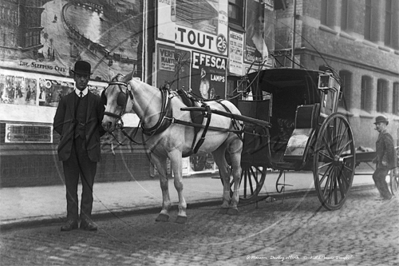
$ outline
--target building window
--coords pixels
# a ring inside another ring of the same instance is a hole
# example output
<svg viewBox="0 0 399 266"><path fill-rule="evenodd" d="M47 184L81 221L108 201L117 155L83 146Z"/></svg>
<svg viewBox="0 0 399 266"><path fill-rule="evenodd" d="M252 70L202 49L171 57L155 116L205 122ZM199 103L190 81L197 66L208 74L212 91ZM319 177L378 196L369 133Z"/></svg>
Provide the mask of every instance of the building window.
<svg viewBox="0 0 399 266"><path fill-rule="evenodd" d="M346 31L344 30L348 30L349 22L349 1L347 0L342 0L341 13L341 30Z"/></svg>
<svg viewBox="0 0 399 266"><path fill-rule="evenodd" d="M40 31L33 31L35 32L30 31L30 32L25 33L25 47L29 47L39 45L40 43Z"/></svg>
<svg viewBox="0 0 399 266"><path fill-rule="evenodd" d="M385 45L390 46L394 45L393 44L393 13L394 9L393 2L392 0L386 0L385 19L385 35L384 41Z"/></svg>
<svg viewBox="0 0 399 266"><path fill-rule="evenodd" d="M341 92L342 98L339 104L341 106L347 110L351 107L351 103L352 83L352 74L348 71L342 70L344 71L340 71L339 74L341 84Z"/></svg>
<svg viewBox="0 0 399 266"><path fill-rule="evenodd" d="M364 27L365 25L364 34L364 38L367 40L371 40L372 34L372 5L371 0L366 0L365 7L365 20Z"/></svg>
<svg viewBox="0 0 399 266"><path fill-rule="evenodd" d="M393 108L392 113L396 115L399 115L399 83L394 83L393 88Z"/></svg>
<svg viewBox="0 0 399 266"><path fill-rule="evenodd" d="M328 5L327 0L322 0L321 3L321 16L320 21L321 19L321 24L326 25L328 25L328 13L329 15L328 9Z"/></svg>
<svg viewBox="0 0 399 266"><path fill-rule="evenodd" d="M387 112L387 81L380 79L379 79L377 83L377 109L376 107L377 112Z"/></svg>
<svg viewBox="0 0 399 266"><path fill-rule="evenodd" d="M237 25L243 27L243 20L244 0L229 0L228 12L229 22Z"/></svg>
<svg viewBox="0 0 399 266"><path fill-rule="evenodd" d="M365 76L363 76L361 82L361 109L366 111L370 111L372 110L371 101L372 81L371 77Z"/></svg>

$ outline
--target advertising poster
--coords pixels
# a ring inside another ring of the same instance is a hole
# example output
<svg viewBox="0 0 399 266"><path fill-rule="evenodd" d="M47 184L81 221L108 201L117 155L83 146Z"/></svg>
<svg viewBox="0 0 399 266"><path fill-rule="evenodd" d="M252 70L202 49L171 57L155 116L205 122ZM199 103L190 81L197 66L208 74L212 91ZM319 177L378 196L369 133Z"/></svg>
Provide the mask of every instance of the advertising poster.
<svg viewBox="0 0 399 266"><path fill-rule="evenodd" d="M227 14L228 1L216 0L199 0L195 1L179 0L158 0L158 39L174 42L178 45L210 52L222 55L227 55L228 12Z"/></svg>
<svg viewBox="0 0 399 266"><path fill-rule="evenodd" d="M243 56L244 34L240 33L230 30L229 35L229 72L230 74L234 74L240 76L244 74L243 71L244 71L243 64Z"/></svg>
<svg viewBox="0 0 399 266"><path fill-rule="evenodd" d="M32 79L23 77L18 75L17 76L11 75L5 75L1 74L0 77L0 104L7 104L30 105L36 105L37 85L36 79Z"/></svg>
<svg viewBox="0 0 399 266"><path fill-rule="evenodd" d="M159 88L164 86L174 91L178 89L183 89L187 91L190 89L190 72L191 68L190 63L190 59L191 53L188 51L180 49L174 47L161 44L158 44L157 52L158 56L157 69L157 83Z"/></svg>
<svg viewBox="0 0 399 266"><path fill-rule="evenodd" d="M159 70L163 70L175 73L175 49L173 48L160 47L159 50L159 57L158 55L159 60L158 64L159 66Z"/></svg>
<svg viewBox="0 0 399 266"><path fill-rule="evenodd" d="M227 59L223 57L220 57L213 55L192 51L192 71L191 89L194 94L199 96L204 99L209 99L224 98L225 94L226 73L226 69Z"/></svg>
<svg viewBox="0 0 399 266"><path fill-rule="evenodd" d="M69 94L74 88L74 83L72 82L63 82L52 79L39 79L39 92L38 101L40 106L50 106L57 107L62 96Z"/></svg>
<svg viewBox="0 0 399 266"><path fill-rule="evenodd" d="M265 4L259 0L247 0L247 13L246 20L247 30L245 36L245 47L244 60L248 63L257 62L261 63L269 60L269 52L274 50L274 14L272 10L270 10L269 5Z"/></svg>
<svg viewBox="0 0 399 266"><path fill-rule="evenodd" d="M92 64L92 78L98 80L108 80L118 73L128 73L132 71L134 65L138 65L135 69L141 69L141 47L143 28L142 18L143 8L142 0L117 0L113 1L103 0L92 1L76 0L72 1L60 0L22 1L3 0L0 9L0 14L5 17L0 21L0 31L2 38L0 42L0 67L36 72L61 76L69 76L70 70L77 60L86 60Z"/></svg>

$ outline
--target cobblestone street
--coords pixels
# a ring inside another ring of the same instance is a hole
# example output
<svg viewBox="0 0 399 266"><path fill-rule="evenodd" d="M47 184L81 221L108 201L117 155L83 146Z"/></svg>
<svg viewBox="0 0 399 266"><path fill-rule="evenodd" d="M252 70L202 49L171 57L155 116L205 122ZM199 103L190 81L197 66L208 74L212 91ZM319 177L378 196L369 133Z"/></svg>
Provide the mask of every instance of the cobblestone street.
<svg viewBox="0 0 399 266"><path fill-rule="evenodd" d="M188 224L182 225L174 223L175 211L167 224L154 222L157 214L151 213L97 221L100 231L92 233L80 230L69 232L59 232L59 224L35 228L10 230L1 233L1 265L184 265L365 265L399 265L399 201L397 197L388 202L376 201L377 195L376 189L353 191L342 209L334 212L324 210L315 195L299 198L292 198L270 202L260 202L257 209L254 205L241 206L239 216L218 214L218 205L189 210Z"/></svg>

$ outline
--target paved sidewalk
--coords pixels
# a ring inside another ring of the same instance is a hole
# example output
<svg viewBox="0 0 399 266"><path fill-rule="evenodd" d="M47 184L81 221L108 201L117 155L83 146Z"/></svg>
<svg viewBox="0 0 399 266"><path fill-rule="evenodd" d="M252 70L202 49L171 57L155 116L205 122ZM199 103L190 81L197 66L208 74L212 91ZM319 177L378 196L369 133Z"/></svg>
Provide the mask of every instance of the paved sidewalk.
<svg viewBox="0 0 399 266"><path fill-rule="evenodd" d="M7 227L33 223L50 222L61 222L66 215L65 186L44 186L46 187L4 188L0 188L0 227ZM160 209L162 202L162 195L158 178L145 181L137 181L105 183L95 183L94 188L94 194L93 217L110 216L136 211L146 211ZM221 205L222 193L222 188L221 181L216 177L198 177L192 176L183 179L184 189L184 195L188 205L202 203L219 201ZM291 172L286 175L286 183L293 185L291 186L286 186L286 193L303 190L309 191L314 190L312 173L295 172ZM267 173L265 184L261 192L275 194L276 190L275 186L278 173ZM365 186L369 187L374 185L371 175L355 175L354 180L353 187L360 187ZM173 184L173 178L169 182L169 190L172 203L176 205L178 201L177 194Z"/></svg>

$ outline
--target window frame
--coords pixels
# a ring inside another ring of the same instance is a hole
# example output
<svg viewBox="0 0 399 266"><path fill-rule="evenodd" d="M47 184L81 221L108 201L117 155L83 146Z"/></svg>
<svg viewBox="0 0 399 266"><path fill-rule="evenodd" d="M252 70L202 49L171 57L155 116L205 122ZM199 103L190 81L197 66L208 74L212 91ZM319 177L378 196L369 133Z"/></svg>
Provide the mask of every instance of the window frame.
<svg viewBox="0 0 399 266"><path fill-rule="evenodd" d="M387 46L392 46L393 44L393 35L394 37L393 31L394 27L393 22L394 17L393 8L394 8L393 1L391 0L386 0L385 17L384 36L384 44Z"/></svg>
<svg viewBox="0 0 399 266"><path fill-rule="evenodd" d="M345 70L341 70L339 73L339 75L341 82L341 99L339 103L340 106L345 108L350 109L351 105L352 84L352 73L349 71ZM344 104L345 102L346 106Z"/></svg>
<svg viewBox="0 0 399 266"><path fill-rule="evenodd" d="M341 26L340 24L341 30L345 31L349 29L349 16L350 12L349 8L350 8L348 0L342 0L341 5Z"/></svg>
<svg viewBox="0 0 399 266"><path fill-rule="evenodd" d="M229 24L230 26L233 25L237 26L241 28L244 28L244 14L245 0L229 0L228 3L228 14ZM238 12L239 17L237 19L230 16L230 7L235 7ZM236 3L239 2L241 3Z"/></svg>
<svg viewBox="0 0 399 266"><path fill-rule="evenodd" d="M369 40L371 41L372 37L372 25L373 27L372 18L373 9L372 6L372 1L370 0L366 0L365 3L365 9L364 28L364 39Z"/></svg>
<svg viewBox="0 0 399 266"><path fill-rule="evenodd" d="M326 0L321 0L320 4L321 4L320 8L321 12L320 11L321 16L320 19L320 23L325 26L328 26L328 21L329 17L328 16L329 12L328 7L328 1Z"/></svg>
<svg viewBox="0 0 399 266"><path fill-rule="evenodd" d="M392 113L395 115L399 115L399 82L395 82L394 84L393 82L393 90L392 94L393 98L392 103Z"/></svg>
<svg viewBox="0 0 399 266"><path fill-rule="evenodd" d="M386 80L382 79L378 79L377 82L377 88L376 111L379 112L387 112L387 89L388 83Z"/></svg>
<svg viewBox="0 0 399 266"><path fill-rule="evenodd" d="M372 78L369 76L362 76L361 80L361 84L360 107L361 110L368 111L368 112L372 110L372 107L370 106L371 102Z"/></svg>

